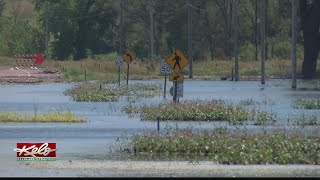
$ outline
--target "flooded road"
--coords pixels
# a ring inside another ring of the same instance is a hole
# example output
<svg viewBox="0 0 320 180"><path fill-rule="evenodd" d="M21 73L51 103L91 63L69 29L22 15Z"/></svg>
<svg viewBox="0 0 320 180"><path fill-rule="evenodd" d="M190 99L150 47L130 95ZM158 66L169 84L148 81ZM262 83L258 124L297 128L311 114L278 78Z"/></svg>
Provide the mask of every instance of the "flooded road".
<svg viewBox="0 0 320 180"><path fill-rule="evenodd" d="M70 111L87 119L87 123L77 123L73 124L61 123L0 123L0 173L9 176L8 172L14 175L15 171L7 171L7 169L20 165L16 160L16 155L13 150L16 146L16 142L53 142L57 143L57 162L71 160L75 161L92 159L105 160L117 160L118 157L110 156L110 148L114 147L117 138L123 136L130 136L133 134L140 133L145 130L156 129L156 122L140 121L139 117L128 118L127 115L121 112L121 108L129 102L124 101L116 102L101 102L97 103L89 102L73 102L70 97L63 95L63 92L74 84L56 83L58 84L22 85L0 85L0 111L24 112L32 114L36 111L39 113L49 112L53 110L66 111ZM271 80L266 82L266 85L262 85L257 81L240 81L236 82L226 81L184 81L184 92L183 97L179 100L196 99L225 99L232 103L237 104L240 100L251 98L259 102L265 102L257 105L258 108L277 113L279 119L277 123L280 126L285 126L288 117L304 113L309 114L315 113L320 116L319 110L309 110L293 109L291 104L294 99L299 98L320 98L320 91L316 89L301 89L294 90L290 88L290 80L281 80L281 87L278 80ZM160 128L171 125L182 127L190 127L211 129L224 123L217 122L161 122ZM141 101L137 101L134 103L150 103L169 102L173 99L168 91L165 100L163 94L151 99L145 99ZM143 83L159 83L163 84L163 81L130 81L130 83L142 82ZM33 174L26 169L25 173L35 175L41 170L34 170ZM59 174L67 176L70 171L66 171ZM247 128L257 129L257 126L248 126ZM167 90L171 87L172 83L168 82Z"/></svg>

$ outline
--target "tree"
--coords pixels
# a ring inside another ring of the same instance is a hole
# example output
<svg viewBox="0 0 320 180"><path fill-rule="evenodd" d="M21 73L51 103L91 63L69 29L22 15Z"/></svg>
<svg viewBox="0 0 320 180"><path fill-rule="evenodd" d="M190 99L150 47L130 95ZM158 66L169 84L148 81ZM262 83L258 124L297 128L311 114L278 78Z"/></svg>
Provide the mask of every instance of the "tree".
<svg viewBox="0 0 320 180"><path fill-rule="evenodd" d="M302 72L304 76L304 78L309 79L313 76L316 70L317 63L317 59L320 48L320 34L319 29L320 23L319 19L320 15L320 1L318 0L300 0L300 11L302 30L304 41L303 40L304 48L304 59L302 67Z"/></svg>
<svg viewBox="0 0 320 180"><path fill-rule="evenodd" d="M101 52L109 52L115 49L114 37L115 37L113 29L115 29L117 17L117 11L112 0L71 0L67 1L63 0L58 0L54 1L49 1L49 30L54 39L52 44L53 48L53 57L63 60L72 57L76 60L87 58L88 54L85 52L90 51L94 53ZM35 6L40 15L40 20L45 28L45 21L44 17L45 9L45 1L41 0L35 0Z"/></svg>
<svg viewBox="0 0 320 180"><path fill-rule="evenodd" d="M0 14L1 16L4 10L4 8L6 4L5 0L0 0Z"/></svg>

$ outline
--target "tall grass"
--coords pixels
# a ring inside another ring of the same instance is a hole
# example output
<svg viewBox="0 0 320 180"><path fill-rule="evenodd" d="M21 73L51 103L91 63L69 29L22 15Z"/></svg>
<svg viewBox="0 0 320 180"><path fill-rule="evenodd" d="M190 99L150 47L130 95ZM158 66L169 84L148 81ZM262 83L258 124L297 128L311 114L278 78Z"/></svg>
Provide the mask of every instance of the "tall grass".
<svg viewBox="0 0 320 180"><path fill-rule="evenodd" d="M119 101L123 96L129 100L137 100L143 98L150 98L155 96L159 94L162 89L161 84L155 84L157 83L149 84L138 83L126 85L122 85L119 87L116 85L111 85L105 86L100 83L92 82L88 82L84 83L81 83L73 86L72 88L65 91L64 94L71 96L73 100L80 102L82 101L87 102L110 102Z"/></svg>
<svg viewBox="0 0 320 180"><path fill-rule="evenodd" d="M117 81L117 67L114 60L94 60L86 59L88 60L76 61L69 60L67 61L45 61L43 65L45 67L59 69L62 73L65 81L84 81L84 72L87 71L87 80L98 80L112 83ZM204 76L201 78L210 79L220 78L222 76L231 76L231 72L233 65L233 61L229 60L216 60L214 61L195 61L193 64L193 74L197 79L197 76ZM140 61L130 64L130 72L129 79L136 80L156 79L160 77L160 61L155 62L155 70L149 67L148 59L144 62ZM291 60L268 60L266 63L266 75L271 76L287 78L290 77ZM239 76L260 76L260 61L239 61ZM126 80L126 64L124 63L121 67L121 80ZM297 72L301 74L301 67L302 61L297 61ZM184 68L181 73L188 74L188 68Z"/></svg>
<svg viewBox="0 0 320 180"><path fill-rule="evenodd" d="M54 111L49 113L43 114L37 114L36 116L28 114L19 113L13 112L4 112L0 111L0 122L65 122L72 123L85 122L85 118L76 116L74 113L70 112L64 112Z"/></svg>
<svg viewBox="0 0 320 180"><path fill-rule="evenodd" d="M165 156L180 155L192 160L199 159L206 157L209 160L223 164L310 164L320 164L320 138L319 134L305 135L298 131L292 133L284 132L277 132L265 133L261 132L255 133L251 133L247 131L232 133L225 129L217 128L213 130L203 130L195 132L193 129L181 129L169 130L167 129L160 133L152 131L133 136L122 143L119 150L126 153L138 155L160 155Z"/></svg>
<svg viewBox="0 0 320 180"><path fill-rule="evenodd" d="M293 101L293 106L294 108L311 109L320 109L320 101L319 97L318 99L308 99L298 98Z"/></svg>
<svg viewBox="0 0 320 180"><path fill-rule="evenodd" d="M129 114L134 113L140 113L141 120L155 120L159 117L160 120L170 120L193 121L221 121L225 120L230 122L235 123L243 121L252 120L258 125L263 124L267 122L272 122L277 120L276 114L256 109L250 110L238 105L236 106L229 104L222 100L188 100L180 103L162 103L154 105L145 105L140 107L140 108L132 106L132 104L123 107L122 111Z"/></svg>

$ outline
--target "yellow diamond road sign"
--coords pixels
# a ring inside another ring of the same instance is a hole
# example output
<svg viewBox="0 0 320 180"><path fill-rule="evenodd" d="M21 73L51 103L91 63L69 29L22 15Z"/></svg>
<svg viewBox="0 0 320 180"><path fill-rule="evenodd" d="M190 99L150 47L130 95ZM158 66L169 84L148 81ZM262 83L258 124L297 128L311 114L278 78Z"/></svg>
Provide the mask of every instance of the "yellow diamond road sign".
<svg viewBox="0 0 320 180"><path fill-rule="evenodd" d="M167 59L166 61L168 65L172 68L174 72L178 73L181 70L186 66L188 65L188 60L184 54L179 50L175 50L175 52L170 55Z"/></svg>
<svg viewBox="0 0 320 180"><path fill-rule="evenodd" d="M123 56L123 60L128 64L130 64L134 59L135 61L135 55L131 52L130 51L126 52Z"/></svg>
<svg viewBox="0 0 320 180"><path fill-rule="evenodd" d="M174 73L169 76L169 81L178 81L179 82L184 80L184 76L182 74L178 73Z"/></svg>

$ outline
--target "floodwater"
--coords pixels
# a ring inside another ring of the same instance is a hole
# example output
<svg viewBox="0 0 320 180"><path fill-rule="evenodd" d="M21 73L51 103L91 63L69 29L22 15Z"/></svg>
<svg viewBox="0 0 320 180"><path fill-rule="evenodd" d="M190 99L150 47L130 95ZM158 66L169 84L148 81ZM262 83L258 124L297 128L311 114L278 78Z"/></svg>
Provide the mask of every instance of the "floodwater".
<svg viewBox="0 0 320 180"><path fill-rule="evenodd" d="M117 157L110 156L110 150L116 143L117 138L124 136L130 136L133 134L140 133L145 130L156 130L157 126L156 121L142 121L137 117L130 118L125 114L121 112L121 108L128 103L127 101L113 102L73 102L70 97L63 95L63 92L74 84L60 83L52 84L26 85L0 85L0 111L24 112L32 114L36 111L38 113L48 112L56 109L60 111L70 111L80 116L83 116L89 121L85 123L75 123L71 124L63 123L0 123L0 164L5 165L0 167L0 173L6 171L1 169L11 165L16 167L15 153L13 150L18 142L53 142L57 143L57 160L72 160L95 159L117 160ZM315 113L319 115L319 110L309 110L293 109L291 104L294 99L299 98L320 98L320 91L317 89L299 88L300 82L297 90L291 89L289 80L268 80L265 85L261 85L259 81L240 81L236 82L228 81L192 81L188 80L184 82L184 94L180 101L191 99L223 99L235 104L244 99L251 98L261 103L255 107L271 112L270 111L277 113L279 119L277 122L278 126L286 126L288 117L304 114L311 114ZM227 123L215 122L160 122L160 129L170 125L174 126L212 129L218 125L223 125ZM162 94L154 98L134 102L137 104L146 104L151 103L168 102L172 101L172 97L168 91L165 99ZM131 81L128 83L159 83L163 84L163 81ZM168 82L167 87L167 91L172 86L172 82ZM246 128L258 129L257 126L252 125Z"/></svg>

